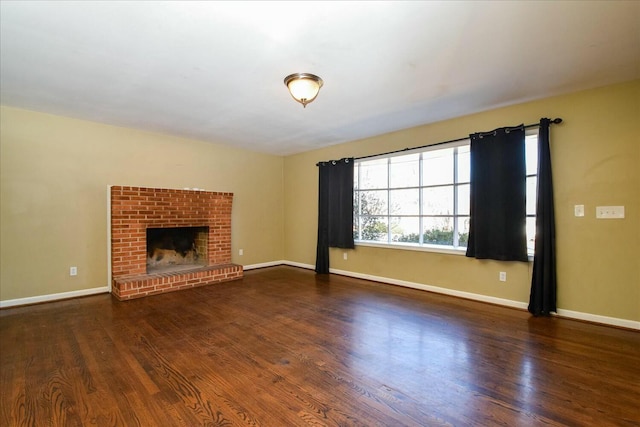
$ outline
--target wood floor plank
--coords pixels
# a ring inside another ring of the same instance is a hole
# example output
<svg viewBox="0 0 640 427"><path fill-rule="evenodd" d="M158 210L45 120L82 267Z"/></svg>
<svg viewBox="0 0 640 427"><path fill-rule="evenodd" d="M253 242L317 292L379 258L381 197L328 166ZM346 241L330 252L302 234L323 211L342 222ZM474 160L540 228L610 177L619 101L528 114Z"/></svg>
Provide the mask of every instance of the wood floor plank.
<svg viewBox="0 0 640 427"><path fill-rule="evenodd" d="M534 318L524 311L335 275L316 275L311 271L283 266L245 272L242 280L122 302L105 295L0 310L0 426L276 426L635 426L640 425L640 337L638 332L558 318Z"/></svg>

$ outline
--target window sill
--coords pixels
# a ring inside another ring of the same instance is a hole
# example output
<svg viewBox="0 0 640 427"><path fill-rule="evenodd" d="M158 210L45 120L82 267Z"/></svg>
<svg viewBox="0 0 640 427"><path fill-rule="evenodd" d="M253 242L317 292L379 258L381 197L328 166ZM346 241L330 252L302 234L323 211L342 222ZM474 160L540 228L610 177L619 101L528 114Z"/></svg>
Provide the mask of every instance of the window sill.
<svg viewBox="0 0 640 427"><path fill-rule="evenodd" d="M442 247L435 245L424 245L420 246L408 244L400 244L396 243L392 244L385 243L365 242L356 241L355 246L373 247L387 249L394 249L416 251L425 252L440 253L461 256L465 256L467 248L457 249Z"/></svg>
<svg viewBox="0 0 640 427"><path fill-rule="evenodd" d="M466 248L457 249L442 247L435 245L426 245L420 246L408 244L400 244L396 243L392 244L385 243L363 242L356 241L354 246L372 247L386 249L403 250L436 253L460 256L466 256ZM529 262L533 262L533 254L528 254Z"/></svg>

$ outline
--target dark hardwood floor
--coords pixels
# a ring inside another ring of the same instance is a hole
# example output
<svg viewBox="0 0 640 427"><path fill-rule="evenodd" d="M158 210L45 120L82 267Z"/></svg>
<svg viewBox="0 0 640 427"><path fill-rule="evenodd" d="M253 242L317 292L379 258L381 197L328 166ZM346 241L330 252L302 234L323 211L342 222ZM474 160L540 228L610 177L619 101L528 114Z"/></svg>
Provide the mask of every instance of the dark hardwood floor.
<svg viewBox="0 0 640 427"><path fill-rule="evenodd" d="M0 311L0 426L380 426L499 425L640 426L640 333L559 318L533 318L523 311L338 276L316 276L314 272L290 267L276 267L246 272L241 280L120 303L107 294Z"/></svg>

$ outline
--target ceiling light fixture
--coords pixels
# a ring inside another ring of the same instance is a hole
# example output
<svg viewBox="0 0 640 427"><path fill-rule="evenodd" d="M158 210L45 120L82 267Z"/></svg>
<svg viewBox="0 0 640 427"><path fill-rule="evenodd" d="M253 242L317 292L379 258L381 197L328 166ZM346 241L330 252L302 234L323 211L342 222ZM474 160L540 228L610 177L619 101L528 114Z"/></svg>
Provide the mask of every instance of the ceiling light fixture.
<svg viewBox="0 0 640 427"><path fill-rule="evenodd" d="M296 73L288 76L283 80L293 98L298 102L302 104L304 108L317 97L320 89L323 85L323 80L319 77L313 74L305 73Z"/></svg>

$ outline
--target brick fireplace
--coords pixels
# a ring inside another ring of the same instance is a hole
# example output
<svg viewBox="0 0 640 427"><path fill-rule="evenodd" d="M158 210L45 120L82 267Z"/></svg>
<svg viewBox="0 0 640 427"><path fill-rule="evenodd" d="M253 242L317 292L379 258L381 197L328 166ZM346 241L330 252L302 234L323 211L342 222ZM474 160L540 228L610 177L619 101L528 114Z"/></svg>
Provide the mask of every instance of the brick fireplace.
<svg viewBox="0 0 640 427"><path fill-rule="evenodd" d="M111 186L110 190L111 226L111 259L112 293L119 301L243 278L243 266L231 264L231 216L233 193L120 186ZM149 256L147 244L147 229L189 228L196 227L200 230L204 230L204 236L197 239L206 239L206 244L199 242L201 259L192 265L182 265L174 271L148 271Z"/></svg>

